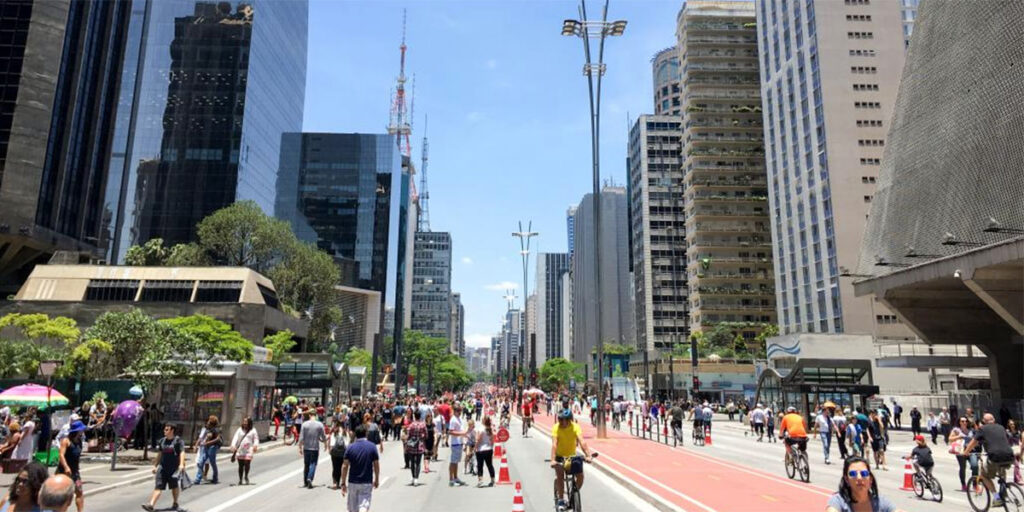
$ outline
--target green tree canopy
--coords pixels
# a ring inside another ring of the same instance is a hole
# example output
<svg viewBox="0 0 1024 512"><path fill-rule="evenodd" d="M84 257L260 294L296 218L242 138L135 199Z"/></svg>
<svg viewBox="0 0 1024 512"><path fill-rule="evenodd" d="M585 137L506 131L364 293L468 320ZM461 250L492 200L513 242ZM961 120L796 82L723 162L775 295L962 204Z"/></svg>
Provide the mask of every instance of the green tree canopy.
<svg viewBox="0 0 1024 512"><path fill-rule="evenodd" d="M67 360L70 353L77 345L81 332L74 320L66 317L49 318L46 314L30 314L12 313L0 317L0 331L9 328L16 329L24 339L8 339L0 338L0 377L12 377L23 373L33 378L37 374L40 362L50 360ZM74 368L70 364L61 366L56 376L66 376L72 374Z"/></svg>
<svg viewBox="0 0 1024 512"><path fill-rule="evenodd" d="M195 314L185 317L178 317L159 321L174 328L185 335L193 338L192 342L176 348L181 351L181 356L187 358L204 369L213 363L217 359L222 359L230 361L251 362L253 358L253 344L224 322L202 314Z"/></svg>
<svg viewBox="0 0 1024 512"><path fill-rule="evenodd" d="M545 390L554 391L568 387L571 379L574 379L578 381L582 379L582 365L570 361L564 358L558 358L547 359L539 370L539 380L542 386Z"/></svg>
<svg viewBox="0 0 1024 512"><path fill-rule="evenodd" d="M289 354L297 343L293 338L293 333L287 329L264 337L263 344L271 353L271 364L278 365L284 362L290 361L292 358Z"/></svg>
<svg viewBox="0 0 1024 512"><path fill-rule="evenodd" d="M287 250L295 243L296 239L287 222L266 215L254 201L247 200L238 202L216 211L199 222L197 231L200 244L210 255L215 263L232 266L245 266L262 273L267 271L284 257Z"/></svg>
<svg viewBox="0 0 1024 512"><path fill-rule="evenodd" d="M604 347L604 354L609 355L630 355L635 353L635 347L629 345L613 343L614 342L605 342ZM592 351L592 354L597 354L596 346Z"/></svg>
<svg viewBox="0 0 1024 512"><path fill-rule="evenodd" d="M345 363L350 367L356 366L369 367L372 365L372 353L365 349L354 347L346 351L344 358Z"/></svg>

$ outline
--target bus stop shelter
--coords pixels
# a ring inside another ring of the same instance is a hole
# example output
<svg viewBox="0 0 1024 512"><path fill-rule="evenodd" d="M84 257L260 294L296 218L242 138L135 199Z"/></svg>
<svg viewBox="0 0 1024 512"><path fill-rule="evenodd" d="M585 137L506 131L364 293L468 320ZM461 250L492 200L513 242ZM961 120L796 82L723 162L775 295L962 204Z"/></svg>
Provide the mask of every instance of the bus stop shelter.
<svg viewBox="0 0 1024 512"><path fill-rule="evenodd" d="M775 412L783 411L790 406L796 407L799 412L807 418L811 418L816 406L826 401L834 402L840 409L847 408L866 408L868 398L879 393L879 387L873 383L871 360L823 359L802 358L792 361L792 365L778 365L773 368L765 368L759 376L755 402L772 407Z"/></svg>

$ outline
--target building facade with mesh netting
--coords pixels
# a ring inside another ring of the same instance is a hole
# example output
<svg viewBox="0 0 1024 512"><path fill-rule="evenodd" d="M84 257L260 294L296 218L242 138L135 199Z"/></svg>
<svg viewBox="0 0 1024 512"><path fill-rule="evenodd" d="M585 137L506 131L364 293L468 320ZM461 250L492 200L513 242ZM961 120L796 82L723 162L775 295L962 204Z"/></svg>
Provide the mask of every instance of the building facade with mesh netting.
<svg viewBox="0 0 1024 512"><path fill-rule="evenodd" d="M764 144L754 7L753 2L715 2L691 1L679 12L677 32L685 107L683 118L683 181L669 181L670 194L684 194L689 323L691 332L707 331L719 324L729 325L735 332L752 341L766 325L775 324L775 297L767 187L764 159Z"/></svg>

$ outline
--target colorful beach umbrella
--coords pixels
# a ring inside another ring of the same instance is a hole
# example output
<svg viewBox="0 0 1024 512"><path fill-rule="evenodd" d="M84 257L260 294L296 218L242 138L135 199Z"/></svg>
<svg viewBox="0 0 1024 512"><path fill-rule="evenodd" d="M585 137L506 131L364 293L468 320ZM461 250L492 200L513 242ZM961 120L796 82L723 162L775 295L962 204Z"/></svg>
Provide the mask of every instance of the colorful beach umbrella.
<svg viewBox="0 0 1024 512"><path fill-rule="evenodd" d="M69 405L69 399L55 389L35 384L25 384L10 388L0 393L0 406L30 407L34 406L44 410L48 404L52 407ZM49 391L49 401L48 398L48 389Z"/></svg>

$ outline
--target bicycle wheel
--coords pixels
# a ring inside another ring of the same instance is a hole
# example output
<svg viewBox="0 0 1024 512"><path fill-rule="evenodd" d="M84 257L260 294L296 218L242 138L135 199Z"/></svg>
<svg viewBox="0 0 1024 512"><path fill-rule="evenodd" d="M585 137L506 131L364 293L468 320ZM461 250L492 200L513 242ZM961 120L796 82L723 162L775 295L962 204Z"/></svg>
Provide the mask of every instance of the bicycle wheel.
<svg viewBox="0 0 1024 512"><path fill-rule="evenodd" d="M795 462L792 456L788 456L790 457L786 457L785 464L786 473L789 479L793 479L796 474L796 467Z"/></svg>
<svg viewBox="0 0 1024 512"><path fill-rule="evenodd" d="M922 498L925 490L925 483L923 478L918 474L914 474L912 482L913 482L913 489L915 494L918 498Z"/></svg>
<svg viewBox="0 0 1024 512"><path fill-rule="evenodd" d="M581 498L579 490L573 485L573 490L571 496L569 504L571 509L577 512L582 512Z"/></svg>
<svg viewBox="0 0 1024 512"><path fill-rule="evenodd" d="M1007 482L1003 499L1004 503L1004 508L1009 512L1019 512L1024 511L1024 488L1016 483Z"/></svg>
<svg viewBox="0 0 1024 512"><path fill-rule="evenodd" d="M941 485L937 479L931 476L929 484L929 487L932 493L934 501L941 503L943 498L943 493Z"/></svg>
<svg viewBox="0 0 1024 512"><path fill-rule="evenodd" d="M804 483L809 483L810 477L809 462L806 453L800 452L798 457L799 461L799 465L798 467L801 479Z"/></svg>
<svg viewBox="0 0 1024 512"><path fill-rule="evenodd" d="M972 508L975 512L985 512L989 509L991 502L991 496L989 491L980 477L972 477L968 482L967 498Z"/></svg>

